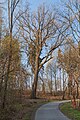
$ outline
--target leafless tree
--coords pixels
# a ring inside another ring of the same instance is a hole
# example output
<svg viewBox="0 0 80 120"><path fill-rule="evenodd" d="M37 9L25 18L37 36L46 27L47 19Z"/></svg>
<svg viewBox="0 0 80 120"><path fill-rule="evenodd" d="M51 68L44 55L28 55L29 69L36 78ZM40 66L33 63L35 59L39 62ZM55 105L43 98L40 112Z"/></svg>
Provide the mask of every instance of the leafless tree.
<svg viewBox="0 0 80 120"><path fill-rule="evenodd" d="M24 39L25 39L28 45L26 46L28 46L28 50L29 54L28 53L29 61L30 65L31 65L34 76L34 80L32 90L32 98L36 98L36 92L37 88L38 76L40 70L44 65L46 63L51 59L53 58L52 56L52 52L61 45L64 39L65 38L61 36L64 34L65 30L61 29L62 27L61 22L60 24L58 20L57 22L58 15L54 12L56 11L52 11L48 9L43 5L44 6L40 6L37 11L36 11L31 14L30 15L29 11L25 12L21 19L19 20L20 24L20 26L23 32L22 32L23 34L22 35ZM47 50L44 54L42 58L41 56L44 51L44 49L48 49Z"/></svg>
<svg viewBox="0 0 80 120"><path fill-rule="evenodd" d="M6 107L5 106L6 99L7 87L7 82L8 84L10 70L12 57L12 46L13 34L12 36L13 30L13 22L14 16L14 12L20 0L15 0L17 1L13 0L9 0L7 1L8 9L8 16L9 30L9 37L10 35L9 39L10 39L9 49L10 47L9 52L7 60L8 58L7 69L6 71L8 72L6 72L5 83L4 93L3 98L2 108Z"/></svg>

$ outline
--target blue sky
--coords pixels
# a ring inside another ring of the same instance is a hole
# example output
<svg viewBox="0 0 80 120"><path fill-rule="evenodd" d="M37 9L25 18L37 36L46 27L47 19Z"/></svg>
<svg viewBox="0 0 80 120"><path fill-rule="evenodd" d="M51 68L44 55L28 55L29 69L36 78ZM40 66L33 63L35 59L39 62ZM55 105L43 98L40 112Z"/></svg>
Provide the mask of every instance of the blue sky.
<svg viewBox="0 0 80 120"><path fill-rule="evenodd" d="M61 1L63 0L31 0L27 1L29 2L32 10L34 10L40 5L44 3L45 4L48 6L51 5L53 5L59 8L61 4Z"/></svg>
<svg viewBox="0 0 80 120"><path fill-rule="evenodd" d="M19 0L21 1L21 5L23 5L21 7L25 5L26 5L26 3L27 1L30 5L31 10L34 11L38 8L39 5L44 4L48 6L53 5L57 8L61 8L61 7L64 1L65 2L68 0ZM0 2L5 2L7 0L0 0ZM7 6L6 5L6 7L7 7Z"/></svg>

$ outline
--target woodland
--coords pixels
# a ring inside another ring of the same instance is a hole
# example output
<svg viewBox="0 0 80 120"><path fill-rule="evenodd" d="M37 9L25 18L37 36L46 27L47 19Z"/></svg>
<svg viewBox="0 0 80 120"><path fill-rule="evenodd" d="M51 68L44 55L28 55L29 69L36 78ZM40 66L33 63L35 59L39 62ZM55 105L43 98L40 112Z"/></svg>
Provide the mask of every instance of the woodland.
<svg viewBox="0 0 80 120"><path fill-rule="evenodd" d="M0 110L1 108L0 114L4 114L4 118L3 115L0 119L1 120L13 120L13 119L5 117L5 111L10 112L12 109L13 113L11 115L15 113L17 114L14 108L15 104L18 108L19 109L23 106L20 106L17 104L23 105L24 101L26 105L27 101L30 101L30 105L35 104L36 99L41 100L39 99L48 100L58 100L71 99L73 108L77 108L76 107L80 109L80 100L79 102L80 96L80 1L78 0L69 0L65 2L63 8L58 10L59 9L54 8L54 6L47 7L47 6L43 4L38 7L35 11L31 11L30 9L30 5L27 0L26 2L25 0L25 5L23 7L22 4L23 0L6 0L6 2L4 1L0 2ZM16 120L15 117L14 120Z"/></svg>

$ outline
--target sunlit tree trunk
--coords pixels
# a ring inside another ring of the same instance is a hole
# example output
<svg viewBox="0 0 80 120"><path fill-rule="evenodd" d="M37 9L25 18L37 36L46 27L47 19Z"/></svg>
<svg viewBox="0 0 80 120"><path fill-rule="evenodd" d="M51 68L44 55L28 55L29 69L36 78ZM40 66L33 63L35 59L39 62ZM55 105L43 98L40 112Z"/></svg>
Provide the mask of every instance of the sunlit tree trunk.
<svg viewBox="0 0 80 120"><path fill-rule="evenodd" d="M36 98L37 86L38 80L39 68L39 56L36 56L36 68L34 74L34 81L32 87L32 91L31 98L35 99Z"/></svg>

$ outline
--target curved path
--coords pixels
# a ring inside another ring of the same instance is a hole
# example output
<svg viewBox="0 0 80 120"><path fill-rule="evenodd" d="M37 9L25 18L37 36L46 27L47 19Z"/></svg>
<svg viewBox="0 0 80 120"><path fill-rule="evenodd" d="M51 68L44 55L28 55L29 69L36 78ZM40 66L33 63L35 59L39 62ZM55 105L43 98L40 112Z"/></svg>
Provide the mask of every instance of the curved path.
<svg viewBox="0 0 80 120"><path fill-rule="evenodd" d="M51 102L42 106L36 111L35 120L71 120L62 114L64 113L61 113L60 109L59 111L59 104L61 103L68 102L70 101L60 101L56 102Z"/></svg>

